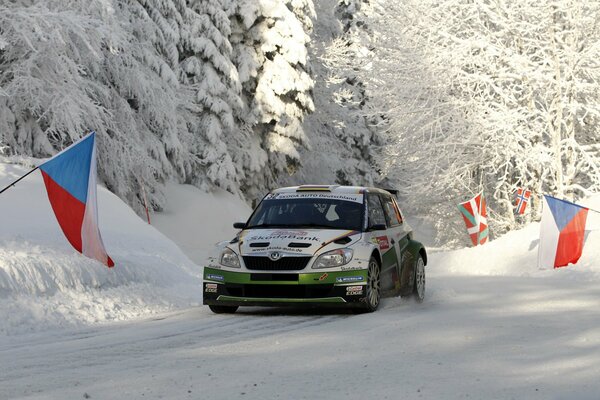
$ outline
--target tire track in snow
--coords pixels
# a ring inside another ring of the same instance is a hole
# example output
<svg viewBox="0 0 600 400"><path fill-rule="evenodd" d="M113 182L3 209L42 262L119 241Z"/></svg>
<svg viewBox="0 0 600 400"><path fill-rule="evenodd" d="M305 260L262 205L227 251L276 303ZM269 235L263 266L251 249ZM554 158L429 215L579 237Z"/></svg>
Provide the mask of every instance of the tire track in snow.
<svg viewBox="0 0 600 400"><path fill-rule="evenodd" d="M33 334L30 340L26 337L15 346L8 343L0 348L0 359L12 361L9 369L6 363L0 376L0 383L7 383L39 374L51 375L63 370L76 370L80 368L96 368L117 363L137 364L142 369L147 361L163 353L181 352L272 337L295 331L321 326L345 319L352 315L313 315L305 313L298 315L274 315L270 312L247 312L230 315L219 315L205 314L194 308L185 312L163 318L81 331L62 336L54 331L52 341Z"/></svg>

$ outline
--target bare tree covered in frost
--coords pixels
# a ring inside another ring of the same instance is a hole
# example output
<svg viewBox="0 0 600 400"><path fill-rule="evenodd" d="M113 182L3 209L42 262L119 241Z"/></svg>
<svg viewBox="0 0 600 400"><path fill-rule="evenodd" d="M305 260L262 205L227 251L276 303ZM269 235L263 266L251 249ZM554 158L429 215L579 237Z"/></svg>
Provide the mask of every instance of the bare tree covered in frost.
<svg viewBox="0 0 600 400"><path fill-rule="evenodd" d="M597 123L599 102L598 72L600 28L596 22L600 16L597 3L542 1L505 2L429 1L409 1L401 3L380 0L369 17L371 26L378 26L373 41L376 57L365 74L374 102L389 119L387 126L389 149L386 173L406 188L406 199L415 209L432 216L446 239L465 236L455 205L481 189L487 194L492 232L501 233L519 225L513 214L514 192L519 185L532 189L535 197L545 192L574 199L600 188ZM539 202L534 202L531 217L539 215Z"/></svg>
<svg viewBox="0 0 600 400"><path fill-rule="evenodd" d="M27 7L12 3L0 9L0 34L3 44L0 54L0 115L10 115L6 120L12 129L0 131L2 141L10 147L10 152L41 157L52 155L90 130L96 130L99 135L99 174L111 190L134 205L139 192L138 179L143 180L153 187L177 170L186 169L189 162L178 134L176 78L162 58L143 43L144 38L135 36L124 3L116 2L117 9L104 1L33 1ZM160 203L160 194L155 194L154 201Z"/></svg>
<svg viewBox="0 0 600 400"><path fill-rule="evenodd" d="M314 15L312 0L241 0L231 18L235 23L232 37L235 59L247 102L252 104L253 129L260 135L263 148L268 152L270 169L273 176L265 178L268 186L279 173L284 171L293 172L300 161L298 147L307 145L302 126L303 116L314 109L311 93L313 82L309 74L308 59L306 46L310 39L308 33L312 27L311 19Z"/></svg>

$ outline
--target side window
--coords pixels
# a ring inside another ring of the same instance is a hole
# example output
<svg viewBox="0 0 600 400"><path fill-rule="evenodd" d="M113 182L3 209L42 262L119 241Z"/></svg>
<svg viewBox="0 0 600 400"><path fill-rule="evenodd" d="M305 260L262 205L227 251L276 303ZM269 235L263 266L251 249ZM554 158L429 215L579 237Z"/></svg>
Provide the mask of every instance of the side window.
<svg viewBox="0 0 600 400"><path fill-rule="evenodd" d="M399 213L391 197L383 195L382 199L384 206L385 213L388 220L390 226L398 226L401 222L401 218Z"/></svg>
<svg viewBox="0 0 600 400"><path fill-rule="evenodd" d="M383 209L378 195L373 194L369 194L367 198L367 203L369 215L369 226L371 226L379 224L386 225L386 221Z"/></svg>

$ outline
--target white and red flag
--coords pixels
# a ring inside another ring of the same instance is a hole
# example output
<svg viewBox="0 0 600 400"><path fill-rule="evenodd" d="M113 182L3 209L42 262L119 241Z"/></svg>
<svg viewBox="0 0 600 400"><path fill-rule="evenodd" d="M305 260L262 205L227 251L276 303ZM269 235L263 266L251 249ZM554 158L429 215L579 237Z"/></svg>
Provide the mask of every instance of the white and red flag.
<svg viewBox="0 0 600 400"><path fill-rule="evenodd" d="M529 202L531 194L530 190L527 190L522 188L518 188L517 190L516 199L516 204L515 202L516 210L517 214L522 215L525 211Z"/></svg>
<svg viewBox="0 0 600 400"><path fill-rule="evenodd" d="M548 267L557 268L577 263L582 254L585 238L585 228L588 211L590 209L567 201L544 195L544 202L540 227L540 241L538 255L538 263L540 267Z"/></svg>
<svg viewBox="0 0 600 400"><path fill-rule="evenodd" d="M481 245L487 241L489 232L487 221L487 216L486 201L482 191L478 195L466 202L460 203L458 207L462 215L472 242L474 246Z"/></svg>
<svg viewBox="0 0 600 400"><path fill-rule="evenodd" d="M41 170L50 203L60 226L67 239L76 250L86 256L97 260L109 267L114 266L114 262L107 254L99 231L96 189L96 155L95 132L91 133L42 164L37 168Z"/></svg>

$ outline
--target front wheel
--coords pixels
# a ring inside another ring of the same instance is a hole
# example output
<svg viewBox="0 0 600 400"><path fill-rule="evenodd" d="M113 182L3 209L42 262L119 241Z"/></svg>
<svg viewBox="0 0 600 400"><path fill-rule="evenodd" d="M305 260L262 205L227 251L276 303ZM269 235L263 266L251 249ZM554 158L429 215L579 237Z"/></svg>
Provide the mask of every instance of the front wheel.
<svg viewBox="0 0 600 400"><path fill-rule="evenodd" d="M366 295L366 312L372 312L376 311L379 305L381 297L380 272L380 267L378 261L373 257L371 257L369 262L367 278Z"/></svg>
<svg viewBox="0 0 600 400"><path fill-rule="evenodd" d="M425 294L425 268L423 257L419 256L416 262L415 267L415 274L414 287L413 291L416 299L419 302L423 302Z"/></svg>
<svg viewBox="0 0 600 400"><path fill-rule="evenodd" d="M209 305L210 310L215 313L219 314L224 313L235 313L238 308L238 306L233 306L213 305Z"/></svg>

